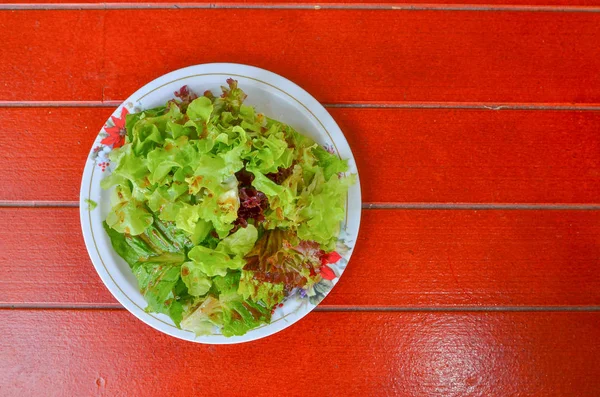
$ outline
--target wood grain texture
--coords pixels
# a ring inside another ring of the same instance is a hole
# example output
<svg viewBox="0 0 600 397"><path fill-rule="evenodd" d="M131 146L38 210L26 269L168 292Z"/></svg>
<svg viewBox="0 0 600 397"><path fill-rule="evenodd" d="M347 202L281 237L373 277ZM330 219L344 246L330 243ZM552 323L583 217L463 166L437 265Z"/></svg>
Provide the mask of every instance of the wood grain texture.
<svg viewBox="0 0 600 397"><path fill-rule="evenodd" d="M3 61L0 65L0 100L121 100L150 80L180 67L215 61L246 63L271 70L293 80L324 102L381 101L523 102L600 103L600 73L600 48L595 40L600 34L599 13L588 13L338 10L242 10L203 9L191 10L2 11L0 18L0 32L3 38ZM166 44L156 47L157 40ZM198 39L183 40L184 36ZM215 34L215 27L223 27Z"/></svg>
<svg viewBox="0 0 600 397"><path fill-rule="evenodd" d="M0 325L0 384L3 396L35 395L42 389L45 395L139 395L150 396L206 394L236 396L241 395L273 396L284 390L290 395L330 395L334 389L338 395L398 396L437 395L452 396L481 395L596 396L600 383L600 313L484 313L470 314L422 313L312 313L295 325L269 338L239 345L221 346L196 345L159 333L123 311L3 311Z"/></svg>
<svg viewBox="0 0 600 397"><path fill-rule="evenodd" d="M403 6L408 4L441 5L480 5L535 6L568 7L572 6L593 7L600 4L599 0L471 0L467 2L459 0L439 0L433 3L429 0L413 0L409 1L389 0L329 0L325 2L311 2L304 0L263 0L259 1L253 0L237 0L232 2L203 0L180 0L176 2L163 0L156 0L151 3L140 0L112 0L108 6L115 4L120 6L129 5L134 6L139 3L149 4L153 6L162 5L168 6L177 5L193 5L202 7L210 4L217 8L273 8L300 7L321 10L333 6L337 8L349 8L354 9L363 7L370 7ZM70 0L36 0L34 4L44 4L50 7L63 4L105 4L97 0L80 0L76 1ZM30 4L33 2L26 0L0 0L0 4Z"/></svg>
<svg viewBox="0 0 600 397"><path fill-rule="evenodd" d="M600 193L600 112L455 110L443 109L359 109L333 108L329 110L346 135L356 158L361 178L363 201L371 203L436 202L506 203L599 203ZM4 181L4 188L0 190L0 200L47 201L77 201L82 170L95 136L113 110L108 108L0 108L0 157L3 161L0 171L0 180Z"/></svg>
<svg viewBox="0 0 600 397"><path fill-rule="evenodd" d="M355 253L340 282L323 303L325 307L355 306L368 307L420 307L463 306L600 305L600 211L475 211L365 210ZM78 210L74 208L20 209L0 209L0 303L33 303L98 304L115 302L98 277L87 255L80 232Z"/></svg>

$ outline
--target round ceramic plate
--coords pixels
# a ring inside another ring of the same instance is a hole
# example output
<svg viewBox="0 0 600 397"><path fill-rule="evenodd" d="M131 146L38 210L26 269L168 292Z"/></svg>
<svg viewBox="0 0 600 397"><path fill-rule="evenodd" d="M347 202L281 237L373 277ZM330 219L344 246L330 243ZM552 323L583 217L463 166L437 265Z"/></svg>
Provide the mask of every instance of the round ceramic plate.
<svg viewBox="0 0 600 397"><path fill-rule="evenodd" d="M103 282L119 302L139 319L158 330L179 338L200 343L227 344L255 340L275 333L291 325L309 313L329 292L338 281L352 253L359 229L361 210L361 198L359 181L349 189L346 202L347 214L336 249L343 259L329 266L332 272L327 272L332 280L323 279L315 288L313 296L308 296L302 291L288 298L273 314L271 323L252 330L243 336L225 337L215 329L214 334L196 337L194 333L177 328L169 317L161 314L147 313L144 309L147 305L127 264L113 249L102 223L110 209L109 191L101 190L100 182L113 169L107 156L112 148L111 140L118 137L123 125L124 108L130 113L163 105L184 85L193 91L200 94L207 90L220 94L222 86L229 77L235 79L248 96L245 103L254 106L258 112L291 125L300 132L311 137L329 151L349 161L350 173L357 173L354 157L342 132L328 112L307 92L287 79L266 70L244 65L223 63L192 66L169 73L147 84L124 101L115 111L101 130L92 148L83 173L80 195L80 214L83 233L87 249L94 265ZM88 199L98 204L94 209Z"/></svg>

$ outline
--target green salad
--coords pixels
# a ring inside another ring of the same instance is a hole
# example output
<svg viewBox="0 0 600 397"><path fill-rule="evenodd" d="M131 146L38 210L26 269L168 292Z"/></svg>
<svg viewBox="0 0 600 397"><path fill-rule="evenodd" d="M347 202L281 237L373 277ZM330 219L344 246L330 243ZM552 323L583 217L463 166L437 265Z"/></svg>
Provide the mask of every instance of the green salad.
<svg viewBox="0 0 600 397"><path fill-rule="evenodd" d="M247 95L230 78L219 97L208 91L199 97L184 86L165 106L125 115L121 143L114 139L109 157L113 165L112 173L102 180L102 188L111 190L111 209L103 225L116 252L129 264L147 304L146 311L167 314L178 327L203 335L219 331L226 336L240 335L270 321L273 309L294 294L310 295L321 280L336 277L326 265L340 258L334 251L345 212L346 194L356 175L347 175L347 163L284 123L269 118L242 103Z"/></svg>

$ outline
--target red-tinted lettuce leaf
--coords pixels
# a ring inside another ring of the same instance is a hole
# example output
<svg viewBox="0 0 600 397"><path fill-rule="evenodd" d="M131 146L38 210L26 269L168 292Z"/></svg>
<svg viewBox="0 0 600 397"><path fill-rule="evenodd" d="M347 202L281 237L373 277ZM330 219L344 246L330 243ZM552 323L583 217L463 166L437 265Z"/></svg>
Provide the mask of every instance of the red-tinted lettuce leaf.
<svg viewBox="0 0 600 397"><path fill-rule="evenodd" d="M280 185L292 174L295 164L296 163L292 163L289 167L285 168L279 167L277 172L269 173L265 175L267 178L276 183Z"/></svg>
<svg viewBox="0 0 600 397"><path fill-rule="evenodd" d="M243 270L252 271L254 279L265 282L284 285L284 290L288 292L295 288L300 288L306 285L309 278L315 278L320 273L322 252L317 242L301 241L292 232L279 229L266 231L256 244L251 252L245 257L247 262Z"/></svg>

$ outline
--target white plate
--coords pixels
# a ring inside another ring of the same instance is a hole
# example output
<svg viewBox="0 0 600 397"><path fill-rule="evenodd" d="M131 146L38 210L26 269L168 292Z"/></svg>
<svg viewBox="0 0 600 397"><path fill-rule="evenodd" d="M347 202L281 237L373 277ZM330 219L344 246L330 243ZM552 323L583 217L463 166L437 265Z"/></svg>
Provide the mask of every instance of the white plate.
<svg viewBox="0 0 600 397"><path fill-rule="evenodd" d="M255 340L275 333L291 325L309 313L337 282L351 256L358 233L361 213L361 198L359 181L350 188L347 198L347 217L343 223L337 250L343 259L330 266L337 277L329 283L325 282L317 286L318 295L309 298L296 295L286 300L283 306L274 311L271 323L253 330L242 336L226 337L216 332L212 335L196 337L194 333L177 328L167 315L144 312L146 303L138 288L136 280L125 261L114 252L102 224L110 208L108 192L100 188L100 180L111 172L111 166L106 158L112 147L100 143L107 134L106 129L114 126L115 118L119 118L123 107L132 112L164 105L167 100L174 98L174 92L186 85L193 91L200 94L207 90L220 95L221 87L229 77L236 80L248 96L245 104L254 105L258 112L291 125L300 132L311 137L326 148L343 158L349 160L350 172L357 173L354 157L342 132L328 112L307 92L287 79L263 69L239 64L216 63L192 66L169 73L147 84L124 101L116 110L100 132L92 148L83 173L80 195L80 214L83 233L88 252L97 271L106 286L120 303L142 321L160 331L175 337L196 342L214 344L229 344ZM97 208L90 210L86 198L98 203Z"/></svg>

